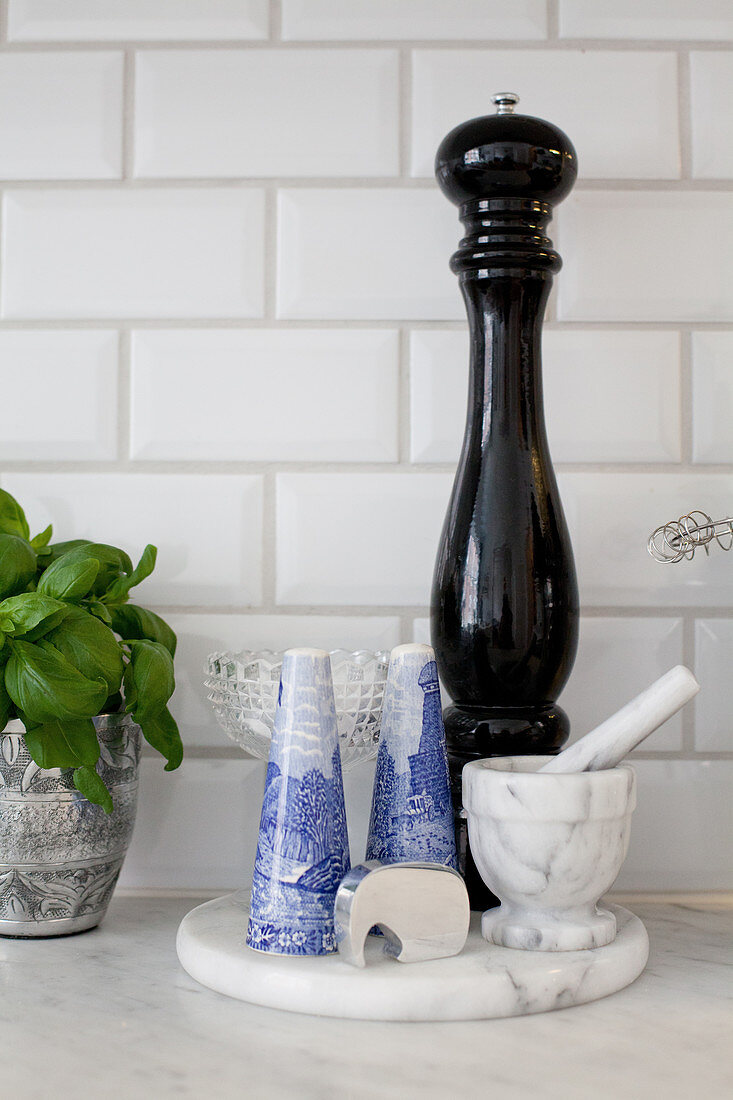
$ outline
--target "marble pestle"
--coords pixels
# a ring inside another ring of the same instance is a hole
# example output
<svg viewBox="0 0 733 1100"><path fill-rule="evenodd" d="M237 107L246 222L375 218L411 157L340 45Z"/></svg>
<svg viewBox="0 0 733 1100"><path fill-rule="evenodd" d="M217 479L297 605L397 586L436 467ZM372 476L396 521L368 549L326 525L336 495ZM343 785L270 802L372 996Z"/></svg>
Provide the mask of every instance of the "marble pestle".
<svg viewBox="0 0 733 1100"><path fill-rule="evenodd" d="M540 773L570 773L610 769L619 764L637 745L675 713L699 691L700 685L690 670L681 664L670 670L601 724L541 767Z"/></svg>

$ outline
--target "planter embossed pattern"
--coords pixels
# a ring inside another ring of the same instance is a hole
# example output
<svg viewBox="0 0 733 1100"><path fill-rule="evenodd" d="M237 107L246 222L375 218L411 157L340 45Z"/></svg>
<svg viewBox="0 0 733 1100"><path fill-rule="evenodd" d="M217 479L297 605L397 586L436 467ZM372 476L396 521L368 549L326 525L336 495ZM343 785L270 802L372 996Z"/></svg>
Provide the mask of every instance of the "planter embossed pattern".
<svg viewBox="0 0 733 1100"><path fill-rule="evenodd" d="M30 937L62 935L95 927L105 915L129 844L136 815L141 731L127 714L102 715L94 719L100 743L98 770L113 796L114 810L109 816L82 796L74 787L71 769L42 770L33 761L26 746L21 723L11 722L0 735L0 935Z"/></svg>

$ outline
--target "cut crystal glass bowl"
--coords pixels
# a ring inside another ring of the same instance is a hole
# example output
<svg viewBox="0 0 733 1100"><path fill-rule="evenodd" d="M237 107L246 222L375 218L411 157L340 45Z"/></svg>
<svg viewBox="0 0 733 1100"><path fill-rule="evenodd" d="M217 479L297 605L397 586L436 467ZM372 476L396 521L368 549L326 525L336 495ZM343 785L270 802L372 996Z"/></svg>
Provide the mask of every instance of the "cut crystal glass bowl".
<svg viewBox="0 0 733 1100"><path fill-rule="evenodd" d="M216 652L208 656L205 667L205 685L218 722L232 740L252 756L268 760L284 651L244 651L238 652ZM334 650L330 654L343 769L376 757L383 699L390 652Z"/></svg>

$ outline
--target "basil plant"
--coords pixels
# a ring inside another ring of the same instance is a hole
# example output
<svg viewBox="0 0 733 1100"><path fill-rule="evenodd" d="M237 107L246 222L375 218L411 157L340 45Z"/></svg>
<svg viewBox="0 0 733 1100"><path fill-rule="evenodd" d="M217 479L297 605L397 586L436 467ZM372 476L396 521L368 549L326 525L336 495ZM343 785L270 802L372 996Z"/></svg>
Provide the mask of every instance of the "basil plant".
<svg viewBox="0 0 733 1100"><path fill-rule="evenodd" d="M75 786L86 798L112 812L112 798L95 767L101 751L92 717L104 713L127 711L140 726L146 740L166 758L166 771L179 767L183 753L179 731L167 705L173 691L176 636L164 620L151 611L129 603L130 590L153 572L157 549L148 544L135 568L126 552L115 547L86 540L52 543L52 526L31 539L24 511L11 495L0 488L0 732L12 717L24 722L26 744L33 759L40 768L72 768Z"/></svg>

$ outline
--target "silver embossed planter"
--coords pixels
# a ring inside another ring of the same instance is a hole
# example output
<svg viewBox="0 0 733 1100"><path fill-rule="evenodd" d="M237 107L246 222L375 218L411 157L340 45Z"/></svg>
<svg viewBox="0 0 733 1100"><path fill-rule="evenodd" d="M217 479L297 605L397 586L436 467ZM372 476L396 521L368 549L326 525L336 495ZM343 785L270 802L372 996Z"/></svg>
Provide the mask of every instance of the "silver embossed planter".
<svg viewBox="0 0 733 1100"><path fill-rule="evenodd" d="M25 744L23 724L13 720L0 735L0 935L19 937L43 937L69 934L93 928L102 920L110 900L131 838L136 813L141 732L129 715L114 714L95 717L101 752L98 768L113 797L114 809L109 816L74 789L71 770L41 770L33 761Z"/></svg>

